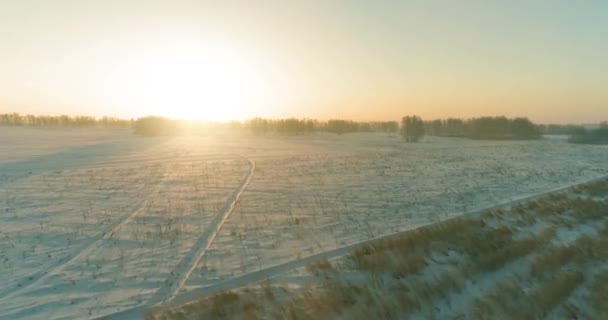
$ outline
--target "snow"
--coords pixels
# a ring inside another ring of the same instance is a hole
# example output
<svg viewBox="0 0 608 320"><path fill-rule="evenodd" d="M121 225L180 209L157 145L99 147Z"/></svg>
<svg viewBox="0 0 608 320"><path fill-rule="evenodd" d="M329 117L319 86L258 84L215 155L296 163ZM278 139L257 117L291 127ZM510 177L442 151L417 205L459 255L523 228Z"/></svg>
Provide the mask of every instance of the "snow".
<svg viewBox="0 0 608 320"><path fill-rule="evenodd" d="M0 314L0 318L23 319L51 319L94 318L140 306L148 306L207 288L219 288L229 280L250 281L294 269L309 257L363 241L500 203L608 174L608 147L567 144L562 138L533 141L478 141L427 137L419 144L404 144L396 137L383 134L316 135L287 137L251 135L247 133L226 132L170 137L141 138L124 131L88 130L50 130L0 127Z"/></svg>

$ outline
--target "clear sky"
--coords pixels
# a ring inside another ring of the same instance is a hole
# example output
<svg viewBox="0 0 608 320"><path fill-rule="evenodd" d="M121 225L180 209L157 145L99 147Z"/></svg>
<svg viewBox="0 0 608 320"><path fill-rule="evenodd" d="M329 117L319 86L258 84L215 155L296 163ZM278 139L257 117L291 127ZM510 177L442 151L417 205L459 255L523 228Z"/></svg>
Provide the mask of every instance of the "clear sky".
<svg viewBox="0 0 608 320"><path fill-rule="evenodd" d="M518 1L408 1L404 0L296 1L274 0L227 1L43 0L0 0L0 112L105 115L133 117L149 114L217 120L242 119L256 116L395 120L406 114L417 114L426 119L488 115L527 116L538 122L594 122L608 119L608 1Z"/></svg>

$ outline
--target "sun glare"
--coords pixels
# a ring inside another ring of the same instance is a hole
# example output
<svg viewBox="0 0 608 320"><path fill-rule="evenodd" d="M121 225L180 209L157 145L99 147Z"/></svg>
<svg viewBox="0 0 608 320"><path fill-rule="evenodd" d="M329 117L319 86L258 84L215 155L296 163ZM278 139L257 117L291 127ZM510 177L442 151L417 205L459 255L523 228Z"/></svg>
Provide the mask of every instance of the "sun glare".
<svg viewBox="0 0 608 320"><path fill-rule="evenodd" d="M178 119L216 121L239 120L255 115L255 109L266 100L264 82L256 65L239 52L222 46L180 46L172 48L148 50L141 54L134 56L124 65L115 70L109 95L119 104L129 108L140 115L154 114Z"/></svg>

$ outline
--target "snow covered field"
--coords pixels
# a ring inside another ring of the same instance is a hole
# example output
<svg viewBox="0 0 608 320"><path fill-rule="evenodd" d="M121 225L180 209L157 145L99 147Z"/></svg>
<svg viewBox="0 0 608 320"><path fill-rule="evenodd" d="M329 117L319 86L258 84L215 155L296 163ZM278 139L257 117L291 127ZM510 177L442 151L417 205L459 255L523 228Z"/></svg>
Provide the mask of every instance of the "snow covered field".
<svg viewBox="0 0 608 320"><path fill-rule="evenodd" d="M473 319L606 319L608 308L606 304L608 273L608 178L604 177L590 182L558 190L489 209L460 216L370 241L350 248L350 252L331 258L321 258L267 279L213 292L204 292L189 300L171 303L148 311L147 320L209 319Z"/></svg>
<svg viewBox="0 0 608 320"><path fill-rule="evenodd" d="M126 131L80 130L48 130L0 127L0 318L21 319L54 319L93 318L170 299L186 291L217 284L235 277L328 250L435 221L502 202L608 174L608 147L571 145L560 139L516 142L504 141L477 141L428 137L418 144L403 144L397 137L384 134L317 135L288 137L258 137L243 133L220 133L171 137L138 138Z"/></svg>

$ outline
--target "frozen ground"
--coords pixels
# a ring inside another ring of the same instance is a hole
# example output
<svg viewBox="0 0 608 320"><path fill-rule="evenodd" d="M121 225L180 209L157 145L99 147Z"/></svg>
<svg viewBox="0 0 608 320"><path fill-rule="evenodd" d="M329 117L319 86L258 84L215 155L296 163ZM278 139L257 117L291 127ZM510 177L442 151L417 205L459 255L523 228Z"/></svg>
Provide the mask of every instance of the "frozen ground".
<svg viewBox="0 0 608 320"><path fill-rule="evenodd" d="M320 258L272 277L213 292L202 292L186 302L173 301L163 307L148 310L147 319L169 320L210 319L474 319L606 319L608 308L606 304L608 273L608 179L604 177L589 183L559 190L485 210L468 214L374 240L352 247L348 252L330 259Z"/></svg>
<svg viewBox="0 0 608 320"><path fill-rule="evenodd" d="M323 135L287 137L256 137L248 134L224 133L196 136L137 138L125 132L66 130L44 130L0 127L0 318L23 319L94 318L142 305L148 305L171 298L186 291L220 283L228 279L328 250L435 221L516 198L608 174L608 147L570 145L560 139L519 142L476 141L428 137L420 144L402 144L397 137L380 134Z"/></svg>

